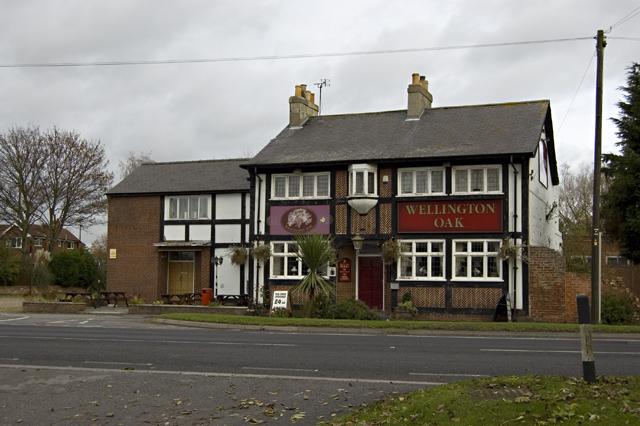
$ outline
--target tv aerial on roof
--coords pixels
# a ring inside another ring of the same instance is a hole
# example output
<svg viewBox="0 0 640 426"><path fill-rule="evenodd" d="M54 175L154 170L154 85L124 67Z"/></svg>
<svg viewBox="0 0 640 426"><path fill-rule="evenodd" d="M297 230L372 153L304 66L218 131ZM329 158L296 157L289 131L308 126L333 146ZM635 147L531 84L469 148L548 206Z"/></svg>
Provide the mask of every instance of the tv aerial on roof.
<svg viewBox="0 0 640 426"><path fill-rule="evenodd" d="M319 83L314 83L319 89L319 115L321 114L322 108L322 88L326 86L327 87L331 86L330 85L330 79L321 79Z"/></svg>

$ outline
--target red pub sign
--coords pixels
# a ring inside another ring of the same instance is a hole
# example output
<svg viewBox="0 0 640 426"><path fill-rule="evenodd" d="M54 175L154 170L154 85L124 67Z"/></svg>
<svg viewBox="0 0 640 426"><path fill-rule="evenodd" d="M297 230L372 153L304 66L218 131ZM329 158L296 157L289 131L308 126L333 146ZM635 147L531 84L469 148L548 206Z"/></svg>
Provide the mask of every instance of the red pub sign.
<svg viewBox="0 0 640 426"><path fill-rule="evenodd" d="M338 282L351 282L351 260L347 258L341 258L338 263Z"/></svg>
<svg viewBox="0 0 640 426"><path fill-rule="evenodd" d="M460 200L456 201L432 201L398 202L398 233L435 232L456 232L460 233L469 232L502 232L503 226L502 200Z"/></svg>

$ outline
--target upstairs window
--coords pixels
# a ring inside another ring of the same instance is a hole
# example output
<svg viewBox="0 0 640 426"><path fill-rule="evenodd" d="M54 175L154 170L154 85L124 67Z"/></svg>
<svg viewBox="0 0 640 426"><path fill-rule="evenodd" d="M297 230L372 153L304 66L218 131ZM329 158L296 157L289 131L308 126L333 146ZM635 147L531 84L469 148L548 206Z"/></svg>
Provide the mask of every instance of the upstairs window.
<svg viewBox="0 0 640 426"><path fill-rule="evenodd" d="M43 239L41 238L34 238L34 246L37 247L42 247L43 243Z"/></svg>
<svg viewBox="0 0 640 426"><path fill-rule="evenodd" d="M329 173L295 173L297 174L279 175L274 175L272 179L272 199L302 199L325 198L329 198Z"/></svg>
<svg viewBox="0 0 640 426"><path fill-rule="evenodd" d="M398 192L400 196L423 195L442 195L445 193L444 182L444 168L422 168L418 169L399 169L399 188Z"/></svg>
<svg viewBox="0 0 640 426"><path fill-rule="evenodd" d="M349 167L349 196L353 197L364 196L377 196L377 166L370 164L355 164Z"/></svg>
<svg viewBox="0 0 640 426"><path fill-rule="evenodd" d="M453 259L454 279L474 279L479 280L483 279L488 280L501 278L501 272L499 254L501 244L501 240L453 240Z"/></svg>
<svg viewBox="0 0 640 426"><path fill-rule="evenodd" d="M21 249L22 247L22 238L20 237L16 237L14 238L10 238L6 240L6 246L12 248Z"/></svg>
<svg viewBox="0 0 640 426"><path fill-rule="evenodd" d="M453 167L452 174L453 194L489 194L502 192L501 183L501 166L474 166L472 167Z"/></svg>
<svg viewBox="0 0 640 426"><path fill-rule="evenodd" d="M68 241L67 244L67 249L74 249L75 247L75 243L72 241Z"/></svg>
<svg viewBox="0 0 640 426"><path fill-rule="evenodd" d="M189 196L167 197L168 211L167 219L172 220L187 220L210 219L210 196Z"/></svg>

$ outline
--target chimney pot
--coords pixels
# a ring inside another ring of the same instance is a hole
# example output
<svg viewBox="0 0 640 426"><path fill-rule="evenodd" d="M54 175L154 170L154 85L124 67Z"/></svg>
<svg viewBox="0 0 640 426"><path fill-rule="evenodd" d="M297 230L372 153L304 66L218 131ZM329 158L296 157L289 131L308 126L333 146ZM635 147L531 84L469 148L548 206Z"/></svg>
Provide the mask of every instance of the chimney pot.
<svg viewBox="0 0 640 426"><path fill-rule="evenodd" d="M412 84L409 85L408 90L408 98L407 119L419 119L423 113L425 109L431 108L433 97L428 90L428 82L424 77L416 73L412 75Z"/></svg>
<svg viewBox="0 0 640 426"><path fill-rule="evenodd" d="M299 127L310 117L318 116L318 107L314 102L315 97L314 94L306 90L307 84L303 84L299 85L296 85L295 96L289 97L290 111L290 118L289 127Z"/></svg>
<svg viewBox="0 0 640 426"><path fill-rule="evenodd" d="M302 86L300 85L296 85L295 88L295 96L300 97L302 96Z"/></svg>

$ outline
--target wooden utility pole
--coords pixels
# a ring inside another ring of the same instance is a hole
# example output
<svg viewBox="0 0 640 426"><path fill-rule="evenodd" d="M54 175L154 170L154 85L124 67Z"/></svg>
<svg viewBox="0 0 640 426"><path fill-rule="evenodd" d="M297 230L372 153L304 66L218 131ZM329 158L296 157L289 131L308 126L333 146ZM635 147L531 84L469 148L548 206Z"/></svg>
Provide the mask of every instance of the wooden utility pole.
<svg viewBox="0 0 640 426"><path fill-rule="evenodd" d="M601 196L600 192L601 182L601 168L602 156L601 152L602 138L602 115L603 73L603 63L604 49L606 45L604 38L604 30L599 30L597 34L597 64L596 87L596 107L595 140L594 171L593 211L592 247L591 264L592 268L591 281L592 289L591 322L598 325L601 321L601 240L600 217L600 208Z"/></svg>

